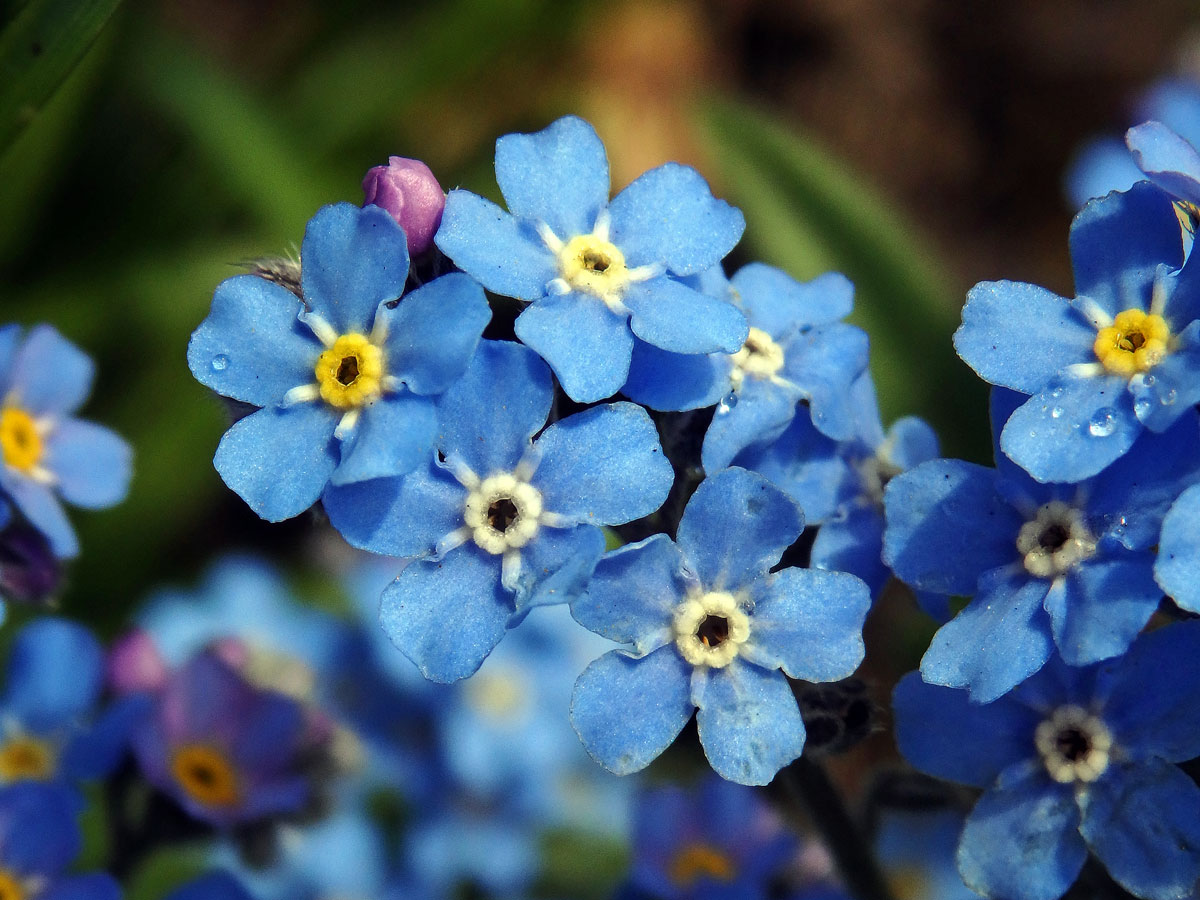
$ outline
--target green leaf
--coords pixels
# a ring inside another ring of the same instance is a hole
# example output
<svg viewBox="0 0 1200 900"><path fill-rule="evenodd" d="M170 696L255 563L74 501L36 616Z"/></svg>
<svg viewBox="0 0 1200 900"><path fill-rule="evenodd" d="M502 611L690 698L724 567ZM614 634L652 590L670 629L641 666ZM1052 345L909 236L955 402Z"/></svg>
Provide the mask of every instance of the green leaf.
<svg viewBox="0 0 1200 900"><path fill-rule="evenodd" d="M62 82L93 43L119 4L120 0L30 0L0 34L0 153L4 153L17 136L34 120Z"/></svg>
<svg viewBox="0 0 1200 900"><path fill-rule="evenodd" d="M856 284L856 308L851 320L868 330L872 341L872 367L885 420L916 412L931 421L943 436L947 452L990 460L990 448L971 438L987 434L985 387L955 355L950 339L959 321L960 296L945 273L949 270L921 240L916 229L864 181L805 136L746 106L721 98L710 98L702 108L701 123L722 182L747 218L746 244L759 256L804 281L830 269L844 272Z"/></svg>

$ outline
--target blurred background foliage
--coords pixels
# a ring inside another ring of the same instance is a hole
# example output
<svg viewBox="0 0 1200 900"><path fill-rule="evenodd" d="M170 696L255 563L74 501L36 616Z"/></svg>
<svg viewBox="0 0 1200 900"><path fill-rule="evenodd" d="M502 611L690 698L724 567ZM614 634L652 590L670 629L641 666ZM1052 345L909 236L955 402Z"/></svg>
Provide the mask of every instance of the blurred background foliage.
<svg viewBox="0 0 1200 900"><path fill-rule="evenodd" d="M214 286L250 258L296 249L310 215L325 202L361 200L361 175L393 154L423 158L448 188L460 185L496 196L490 161L496 135L536 129L572 111L591 120L608 144L615 189L668 158L691 163L747 215L748 230L730 265L763 258L804 280L830 268L845 271L858 285L857 321L870 330L885 419L914 412L931 419L943 434L947 454L988 461L984 389L953 354L950 339L966 289L978 280L1013 277L1071 293L1066 237L1070 216L1058 183L1073 148L1093 131L1123 129L1129 97L1157 76L1184 67L1200 73L1192 32L1200 20L1195 0L1013 0L1003 3L932 0L427 0L423 2L272 0L7 0L0 16L0 289L4 321L51 322L95 356L100 376L85 415L116 428L136 445L137 469L130 500L112 511L75 514L85 553L72 568L64 609L114 633L153 583L188 579L221 548L258 546L300 561L311 547L311 521L265 526L219 483L210 459L228 420L219 400L192 380L185 365L186 338L206 313Z"/></svg>

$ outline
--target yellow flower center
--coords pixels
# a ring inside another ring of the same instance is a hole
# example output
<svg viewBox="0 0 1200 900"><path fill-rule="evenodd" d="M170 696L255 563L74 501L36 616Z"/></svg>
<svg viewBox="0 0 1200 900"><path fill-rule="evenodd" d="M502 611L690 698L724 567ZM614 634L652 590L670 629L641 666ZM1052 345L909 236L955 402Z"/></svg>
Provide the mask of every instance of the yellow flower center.
<svg viewBox="0 0 1200 900"><path fill-rule="evenodd" d="M27 896L25 887L15 874L6 869L0 869L0 900L26 900Z"/></svg>
<svg viewBox="0 0 1200 900"><path fill-rule="evenodd" d="M0 449L5 464L27 474L37 466L43 455L43 443L34 419L24 410L14 407L6 407L0 413Z"/></svg>
<svg viewBox="0 0 1200 900"><path fill-rule="evenodd" d="M672 883L680 887L691 887L702 878L723 882L731 882L735 875L735 864L726 852L710 844L696 843L686 845L677 852L671 861L668 874Z"/></svg>
<svg viewBox="0 0 1200 900"><path fill-rule="evenodd" d="M182 746L174 752L171 763L172 771L178 783L191 798L202 805L213 807L227 807L237 804L242 797L237 773L232 764L221 751L208 745L192 744Z"/></svg>
<svg viewBox="0 0 1200 900"><path fill-rule="evenodd" d="M32 780L44 780L49 778L55 773L55 755L52 747L46 742L27 735L18 735L0 746L0 779L7 781ZM0 900L4 898L4 894L0 891Z"/></svg>
<svg viewBox="0 0 1200 900"><path fill-rule="evenodd" d="M1171 336L1169 326L1161 316L1144 312L1138 309L1127 309L1117 315L1112 325L1099 330L1093 346L1096 356L1108 371L1114 374L1128 376L1149 370L1162 361L1169 351L1168 346Z"/></svg>
<svg viewBox="0 0 1200 900"><path fill-rule="evenodd" d="M618 295L628 282L628 271L623 254L615 245L592 234L575 236L563 246L559 253L559 268L562 277L573 289L603 298Z"/></svg>
<svg viewBox="0 0 1200 900"><path fill-rule="evenodd" d="M898 900L925 900L930 897L929 880L923 870L914 866L898 866L890 869L886 876L886 881L894 897Z"/></svg>
<svg viewBox="0 0 1200 900"><path fill-rule="evenodd" d="M338 337L334 343L319 356L314 370L321 397L333 407L344 410L358 408L375 400L381 393L385 367L383 351L362 334L348 333Z"/></svg>

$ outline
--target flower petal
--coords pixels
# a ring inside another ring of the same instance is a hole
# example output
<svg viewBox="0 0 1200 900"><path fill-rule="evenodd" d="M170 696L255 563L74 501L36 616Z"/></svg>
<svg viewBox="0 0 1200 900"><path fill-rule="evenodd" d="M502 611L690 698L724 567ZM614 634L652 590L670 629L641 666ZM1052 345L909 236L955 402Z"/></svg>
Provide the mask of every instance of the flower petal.
<svg viewBox="0 0 1200 900"><path fill-rule="evenodd" d="M866 371L868 359L868 335L860 328L842 322L811 328L785 346L786 360L781 376L796 386L809 402L811 419L820 431L837 440L848 440L855 436L860 412L852 388Z"/></svg>
<svg viewBox="0 0 1200 900"><path fill-rule="evenodd" d="M16 351L11 370L8 392L16 395L16 404L36 415L60 415L72 413L81 406L90 393L94 374L94 365L88 356L49 325L41 324L31 329L24 341Z"/></svg>
<svg viewBox="0 0 1200 900"><path fill-rule="evenodd" d="M726 402L718 407L704 436L701 458L705 472L716 472L728 467L739 453L755 444L769 444L782 435L797 414L796 405L800 398L799 393L792 386L780 386L764 380L750 379Z"/></svg>
<svg viewBox="0 0 1200 900"><path fill-rule="evenodd" d="M972 701L983 704L997 699L1042 667L1054 649L1049 618L1043 607L1049 582L1001 568L987 574L981 579L976 596L957 616L938 630L921 662L921 675L932 684L969 688Z"/></svg>
<svg viewBox="0 0 1200 900"><path fill-rule="evenodd" d="M542 493L545 510L576 521L596 525L622 524L652 513L665 502L674 480L674 470L663 454L656 429L648 414L636 404L619 402L595 407L565 418L549 426L537 440L540 462L531 483Z"/></svg>
<svg viewBox="0 0 1200 900"><path fill-rule="evenodd" d="M427 283L404 297L394 309L384 306L378 314L389 328L385 345L388 373L401 379L412 392L422 395L440 394L461 377L476 350L483 330L491 318L491 311L480 285L469 276L461 273L449 273Z"/></svg>
<svg viewBox="0 0 1200 900"><path fill-rule="evenodd" d="M1153 554L1145 552L1136 554L1123 553L1117 558L1095 560L1081 564L1064 579L1064 589L1049 592L1044 606L1051 618L1055 641L1064 660L1071 666L1082 666L1124 653L1159 606L1162 595L1152 576Z"/></svg>
<svg viewBox="0 0 1200 900"><path fill-rule="evenodd" d="M338 203L321 208L308 223L302 245L301 287L309 312L323 318L341 334L350 332L367 333L372 326L377 309L381 303L399 298L403 293L409 267L407 240L403 231L386 211L376 206L358 207L349 203Z"/></svg>
<svg viewBox="0 0 1200 900"><path fill-rule="evenodd" d="M352 434L343 439L341 446L341 461L330 477L331 484L339 485L403 475L423 464L432 456L438 423L436 408L431 400L405 390L397 394L386 394L361 410L360 418Z"/></svg>
<svg viewBox="0 0 1200 900"><path fill-rule="evenodd" d="M558 275L557 260L530 223L517 220L494 203L467 191L454 190L449 193L435 241L437 247L460 268L493 293L525 300L533 300L546 296L546 285Z"/></svg>
<svg viewBox="0 0 1200 900"><path fill-rule="evenodd" d="M577 235L591 233L598 214L607 205L609 198L609 169L604 145L590 124L576 116L565 116L541 131L530 134L515 133L500 137L496 143L495 168L497 180L510 212L515 216L545 222L564 242Z"/></svg>
<svg viewBox="0 0 1200 900"><path fill-rule="evenodd" d="M746 785L766 785L783 766L800 756L804 746L806 733L796 700L786 679L781 672L772 671L735 659L728 666L708 672L697 712L697 728L705 753L714 770L725 779Z"/></svg>
<svg viewBox="0 0 1200 900"><path fill-rule="evenodd" d="M1161 122L1150 121L1129 129L1126 133L1126 143L1140 169L1158 186L1173 196L1195 203L1200 202L1200 154L1193 145Z"/></svg>
<svg viewBox="0 0 1200 900"><path fill-rule="evenodd" d="M96 637L82 626L61 619L43 618L31 622L18 632L6 670L6 684L0 709L17 719L24 726L38 733L49 733L67 728L91 711L99 696L104 680L104 653Z"/></svg>
<svg viewBox="0 0 1200 900"><path fill-rule="evenodd" d="M729 469L704 479L689 501L677 531L677 541L687 563L706 590L737 590L764 576L803 529L803 513L789 497L761 476L743 469Z"/></svg>
<svg viewBox="0 0 1200 900"><path fill-rule="evenodd" d="M1002 790L994 789L983 795L966 821L957 855L959 871L968 887L988 897L1019 897L1023 900L1058 900L1076 879L1087 857L1087 847L1078 832L1079 814L1068 786L1053 784L1044 773L1030 775Z"/></svg>
<svg viewBox="0 0 1200 900"><path fill-rule="evenodd" d="M224 435L214 456L214 465L226 484L247 502L257 515L269 521L280 521L295 516L309 508L320 496L336 466L337 458L333 435L337 420L334 412L323 404L299 404L286 409L264 408L235 423Z"/></svg>
<svg viewBox="0 0 1200 900"><path fill-rule="evenodd" d="M1039 286L1020 282L982 282L969 290L961 324L954 334L954 345L961 358L986 381L1029 394L1037 393L1069 365L1095 361L1092 348L1096 335L1095 327L1067 300Z"/></svg>
<svg viewBox="0 0 1200 900"><path fill-rule="evenodd" d="M585 524L565 529L541 527L536 538L521 551L521 568L514 600L517 611L521 612L535 606L567 603L584 590L595 567L606 549L603 532L597 527Z"/></svg>
<svg viewBox="0 0 1200 900"><path fill-rule="evenodd" d="M209 314L192 335L187 350L188 365L193 375L200 383L224 396L261 407L279 404L289 389L315 381L314 368L322 347L311 331L297 320L303 304L296 296L284 288L258 276L240 275L221 282L216 289Z"/></svg>
<svg viewBox="0 0 1200 900"><path fill-rule="evenodd" d="M666 411L681 411L713 406L732 390L729 356L723 353L709 354L680 354L668 352L639 340L634 340L630 368L627 380L621 390L630 399L653 410Z"/></svg>
<svg viewBox="0 0 1200 900"><path fill-rule="evenodd" d="M66 501L74 505L91 509L101 509L114 505L125 498L132 473L132 454L130 446L111 430L87 421L67 418L57 421L47 441L45 466L55 475L58 490Z"/></svg>
<svg viewBox="0 0 1200 900"><path fill-rule="evenodd" d="M695 274L718 263L739 241L745 228L745 221L740 211L723 201L714 198L707 183L695 169L675 163L668 163L643 174L617 195L610 204L612 242L623 252L630 266L664 263L675 275Z"/></svg>
<svg viewBox="0 0 1200 900"><path fill-rule="evenodd" d="M62 505L49 487L15 472L6 466L0 465L0 488L27 519L48 541L55 556L61 559L74 558L79 552L78 539Z"/></svg>
<svg viewBox="0 0 1200 900"><path fill-rule="evenodd" d="M851 574L792 567L776 573L765 589L756 595L752 617L750 638L742 650L748 660L766 669L781 668L791 678L820 682L840 680L851 675L862 661L865 652L862 637L863 623L871 605L870 591L862 580Z"/></svg>
<svg viewBox="0 0 1200 900"><path fill-rule="evenodd" d="M1200 788L1179 767L1152 757L1112 768L1090 787L1083 800L1080 833L1114 879L1137 897L1153 900L1175 900L1192 895L1200 875Z"/></svg>
<svg viewBox="0 0 1200 900"><path fill-rule="evenodd" d="M689 682L691 669L672 644L637 660L617 651L609 652L589 664L576 682L570 709L571 723L588 753L605 768L617 774L626 774L643 769L672 743L691 717L694 707L690 698Z"/></svg>
<svg viewBox="0 0 1200 900"><path fill-rule="evenodd" d="M741 348L748 335L748 326L744 314L733 304L701 293L670 277L662 277L629 286L621 299L632 312L630 327L636 336L649 344L671 352L689 354L719 352L733 353Z"/></svg>
<svg viewBox="0 0 1200 900"><path fill-rule="evenodd" d="M505 634L514 609L510 596L500 585L500 560L469 544L450 553L441 561L415 560L383 591L379 621L394 645L418 666L427 679L444 683L453 682L473 674Z"/></svg>
<svg viewBox="0 0 1200 900"><path fill-rule="evenodd" d="M628 373L633 341L626 318L612 313L598 298L577 292L545 299L528 306L518 317L514 326L517 337L540 355L550 365L566 393L576 402L587 403L604 399L616 393L624 383Z"/></svg>
<svg viewBox="0 0 1200 900"><path fill-rule="evenodd" d="M780 269L760 263L750 263L740 269L731 281L752 326L762 329L777 340L799 325L810 326L833 323L849 315L853 306L854 286L844 275L834 272L825 273L808 282L800 283Z"/></svg>

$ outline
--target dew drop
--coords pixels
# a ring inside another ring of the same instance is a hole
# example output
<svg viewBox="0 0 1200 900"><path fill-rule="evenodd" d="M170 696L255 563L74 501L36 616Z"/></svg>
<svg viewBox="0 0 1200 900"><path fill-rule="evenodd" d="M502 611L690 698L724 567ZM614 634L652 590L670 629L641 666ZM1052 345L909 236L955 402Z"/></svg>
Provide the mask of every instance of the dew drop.
<svg viewBox="0 0 1200 900"><path fill-rule="evenodd" d="M1140 397L1135 402L1133 407L1135 415L1140 419L1147 415L1150 411L1152 406L1150 399L1146 397Z"/></svg>
<svg viewBox="0 0 1200 900"><path fill-rule="evenodd" d="M1167 406L1171 405L1177 400L1177 391L1171 388L1160 397L1160 401L1162 405Z"/></svg>
<svg viewBox="0 0 1200 900"><path fill-rule="evenodd" d="M1057 406L1050 410L1051 417L1056 419L1061 417L1065 412L1063 408Z"/></svg>
<svg viewBox="0 0 1200 900"><path fill-rule="evenodd" d="M1106 437L1112 434L1116 426L1115 414L1111 407L1104 407L1096 412L1089 421L1088 430L1091 435L1098 437Z"/></svg>
<svg viewBox="0 0 1200 900"><path fill-rule="evenodd" d="M1151 374L1147 374L1143 376L1142 382L1145 387L1151 387L1155 384L1156 380L1155 376Z"/></svg>
<svg viewBox="0 0 1200 900"><path fill-rule="evenodd" d="M717 414L726 414L736 406L738 402L738 397L736 392L729 392L721 401L718 405L716 410Z"/></svg>
<svg viewBox="0 0 1200 900"><path fill-rule="evenodd" d="M1053 399L1056 399L1062 395L1064 389L1060 386L1052 389L1049 396Z"/></svg>
<svg viewBox="0 0 1200 900"><path fill-rule="evenodd" d="M228 357L226 355L222 354L214 357L211 363L213 370L218 372L223 371L228 367L229 361Z"/></svg>

